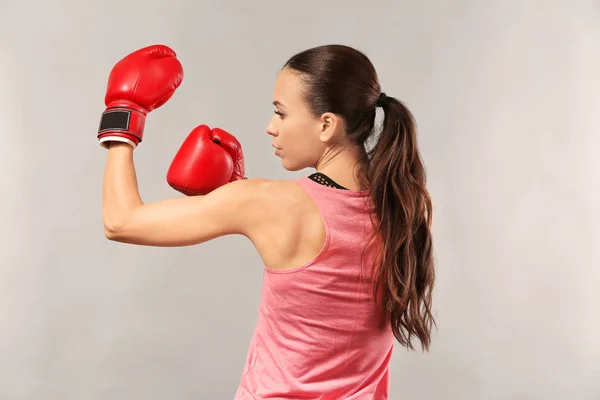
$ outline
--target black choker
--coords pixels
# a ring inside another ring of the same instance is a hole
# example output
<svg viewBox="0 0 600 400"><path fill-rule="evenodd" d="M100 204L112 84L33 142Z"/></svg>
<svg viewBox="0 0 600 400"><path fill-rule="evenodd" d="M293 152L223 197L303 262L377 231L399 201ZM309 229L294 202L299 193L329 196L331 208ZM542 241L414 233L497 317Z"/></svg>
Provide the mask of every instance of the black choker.
<svg viewBox="0 0 600 400"><path fill-rule="evenodd" d="M310 179L322 185L326 186L343 190L348 190L348 189L338 184L331 179L323 173L317 172L307 177Z"/></svg>

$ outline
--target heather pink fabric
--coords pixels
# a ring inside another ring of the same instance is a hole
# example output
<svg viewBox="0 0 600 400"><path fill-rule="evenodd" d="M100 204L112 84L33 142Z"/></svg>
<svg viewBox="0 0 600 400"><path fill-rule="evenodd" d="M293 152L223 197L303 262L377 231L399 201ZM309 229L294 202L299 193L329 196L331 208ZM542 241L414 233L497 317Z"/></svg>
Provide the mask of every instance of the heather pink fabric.
<svg viewBox="0 0 600 400"><path fill-rule="evenodd" d="M371 281L372 262L377 246L367 244L372 227L365 202L368 198L368 192L347 191L323 186L306 177L295 180L312 198L320 212L326 231L326 240L320 253L307 264L288 270L273 270L265 267L259 314L235 400L258 399L380 400L388 398L389 382L389 363L392 355L394 339L389 322L374 302ZM362 268L360 257L365 249Z"/></svg>

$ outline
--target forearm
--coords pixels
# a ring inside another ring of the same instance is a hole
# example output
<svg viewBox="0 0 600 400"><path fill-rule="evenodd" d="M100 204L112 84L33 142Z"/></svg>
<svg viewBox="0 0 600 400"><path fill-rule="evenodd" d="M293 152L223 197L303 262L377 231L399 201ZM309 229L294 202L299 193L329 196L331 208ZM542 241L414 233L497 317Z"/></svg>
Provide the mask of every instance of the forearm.
<svg viewBox="0 0 600 400"><path fill-rule="evenodd" d="M108 154L106 163L103 186L102 207L102 213L105 230L112 232L119 230L125 224L135 209L143 204L139 193L133 158L133 153L134 149L128 144L113 142L108 150Z"/></svg>

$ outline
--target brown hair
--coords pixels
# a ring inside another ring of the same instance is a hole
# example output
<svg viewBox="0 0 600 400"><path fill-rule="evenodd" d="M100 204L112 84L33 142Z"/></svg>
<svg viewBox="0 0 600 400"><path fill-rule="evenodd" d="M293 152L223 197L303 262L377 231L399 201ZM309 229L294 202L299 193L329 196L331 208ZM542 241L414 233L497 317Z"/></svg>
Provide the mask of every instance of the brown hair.
<svg viewBox="0 0 600 400"><path fill-rule="evenodd" d="M374 234L383 247L377 258L373 277L374 283L374 293L389 317L394 335L403 346L413 349L412 337L418 338L424 351L430 348L432 327L435 323L432 313L432 293L435 277L431 232L432 214L432 202L426 187L426 173L418 151L415 122L412 114L402 102L382 93L375 68L365 54L353 48L342 45L326 45L308 49L291 57L283 67L299 73L303 86L305 98L313 114L319 116L326 112L331 112L342 117L345 122L348 138L356 144L364 147L366 142L374 133L377 106L382 106L384 113L383 127L376 144L371 150L364 152L369 161L361 160L367 167L366 175L369 183L374 214Z"/></svg>

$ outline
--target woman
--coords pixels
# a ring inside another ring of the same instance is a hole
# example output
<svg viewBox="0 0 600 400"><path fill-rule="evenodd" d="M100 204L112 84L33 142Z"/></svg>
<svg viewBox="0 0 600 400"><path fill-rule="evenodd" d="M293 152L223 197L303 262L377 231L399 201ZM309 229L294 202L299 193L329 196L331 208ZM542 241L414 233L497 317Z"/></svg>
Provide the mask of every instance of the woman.
<svg viewBox="0 0 600 400"><path fill-rule="evenodd" d="M401 102L381 92L375 69L367 57L355 49L340 45L314 47L293 56L281 70L274 87L274 115L266 128L284 168L291 171L314 167L314 175L290 181L273 181L262 179L237 179L203 195L170 199L150 204L142 203L137 189L131 144L110 142L103 192L103 213L107 237L120 242L157 246L177 246L199 244L224 235L239 234L250 238L264 262L265 270L259 316L235 399L387 399L389 387L389 367L394 339L412 350L415 338L428 351L432 326L431 295L434 282L434 264L430 229L432 206L426 186L425 170L419 156L413 116ZM374 148L367 152L365 144L375 133L376 107L383 108L384 124Z"/></svg>

